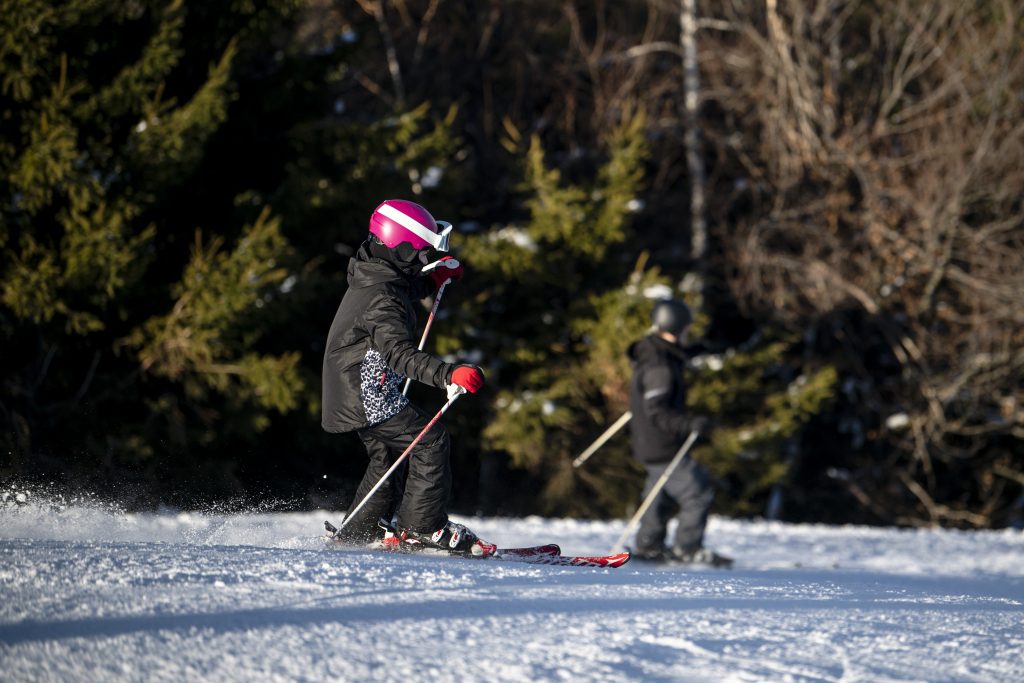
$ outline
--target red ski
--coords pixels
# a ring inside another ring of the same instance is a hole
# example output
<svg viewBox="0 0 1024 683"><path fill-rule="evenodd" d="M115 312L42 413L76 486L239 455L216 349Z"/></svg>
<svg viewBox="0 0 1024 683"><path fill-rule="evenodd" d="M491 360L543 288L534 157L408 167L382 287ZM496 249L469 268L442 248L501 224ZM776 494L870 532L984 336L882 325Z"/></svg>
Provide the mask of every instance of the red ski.
<svg viewBox="0 0 1024 683"><path fill-rule="evenodd" d="M486 561L504 561L555 566L572 566L598 568L618 568L630 559L630 552L601 556L572 556L562 555L560 547L556 544L549 544L518 548L498 548L486 555L474 555L459 553L451 553L444 550L384 541L379 544L370 545L369 549L397 552L447 556ZM334 543L338 542L335 536L336 528L329 522L325 522L326 533L325 539Z"/></svg>
<svg viewBox="0 0 1024 683"><path fill-rule="evenodd" d="M574 556L562 555L560 547L556 543L538 546L508 549L498 548L492 554L481 556L473 556L461 554L453 555L473 559L497 561L505 561L556 566L572 566L602 568L616 568L626 563L630 558L630 554L626 552L604 556Z"/></svg>
<svg viewBox="0 0 1024 683"><path fill-rule="evenodd" d="M497 549L492 557L495 559L503 559L515 561L530 561L534 558L559 555L561 551L559 546L555 544L546 544L537 546L507 549L501 548Z"/></svg>
<svg viewBox="0 0 1024 683"><path fill-rule="evenodd" d="M494 556L486 559L493 559L557 566L570 566L600 568L618 568L630 560L630 552L599 556L570 556L558 554L544 554L521 556L504 556L500 548Z"/></svg>

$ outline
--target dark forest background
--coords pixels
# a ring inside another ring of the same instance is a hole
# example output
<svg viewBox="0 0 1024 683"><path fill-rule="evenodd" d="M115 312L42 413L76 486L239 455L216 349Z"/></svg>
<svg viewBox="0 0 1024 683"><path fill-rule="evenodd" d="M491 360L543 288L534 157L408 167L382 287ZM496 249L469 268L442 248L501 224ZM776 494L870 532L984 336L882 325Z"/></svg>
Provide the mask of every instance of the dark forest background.
<svg viewBox="0 0 1024 683"><path fill-rule="evenodd" d="M371 210L385 198L410 198L456 226L452 251L468 266L465 279L447 290L427 348L449 359L479 363L488 375L486 390L458 402L445 421L454 438L455 512L616 517L638 504L642 475L621 432L578 470L571 460L627 409L627 344L645 333L654 297L683 297L698 311L690 402L716 425L694 453L718 479L717 513L805 521L992 527L1021 523L1024 503L1024 4L1018 0L724 0L479 0L133 0L0 0L0 478L9 485L86 492L135 508L269 505L281 508L348 507L366 460L358 438L323 434L318 423L323 340L344 290L346 262L365 237ZM411 397L428 410L444 402L440 391L414 386Z"/></svg>

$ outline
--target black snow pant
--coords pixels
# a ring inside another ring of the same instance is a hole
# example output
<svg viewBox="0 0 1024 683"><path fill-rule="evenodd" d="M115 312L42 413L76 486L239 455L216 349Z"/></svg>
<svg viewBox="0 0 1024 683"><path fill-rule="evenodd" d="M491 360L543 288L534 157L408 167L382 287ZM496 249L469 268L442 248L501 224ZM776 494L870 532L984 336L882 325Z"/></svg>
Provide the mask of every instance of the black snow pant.
<svg viewBox="0 0 1024 683"><path fill-rule="evenodd" d="M438 421L422 438L407 457L404 463L381 487L348 525L343 533L346 538L356 541L370 540L378 535L377 522L380 517L390 521L397 505L396 523L399 528L424 533L433 532L443 527L448 520L447 507L451 487L450 442L446 428ZM353 506L358 505L433 417L410 404L396 415L381 423L357 431L367 451L369 462L363 478L356 491Z"/></svg>
<svg viewBox="0 0 1024 683"><path fill-rule="evenodd" d="M706 469L688 456L675 469L642 518L636 537L636 553L652 554L664 551L668 523L674 514L678 524L671 549L682 552L689 552L701 547L708 516L714 495L710 477ZM644 501L668 467L668 463L656 465L646 465L647 475L644 491Z"/></svg>

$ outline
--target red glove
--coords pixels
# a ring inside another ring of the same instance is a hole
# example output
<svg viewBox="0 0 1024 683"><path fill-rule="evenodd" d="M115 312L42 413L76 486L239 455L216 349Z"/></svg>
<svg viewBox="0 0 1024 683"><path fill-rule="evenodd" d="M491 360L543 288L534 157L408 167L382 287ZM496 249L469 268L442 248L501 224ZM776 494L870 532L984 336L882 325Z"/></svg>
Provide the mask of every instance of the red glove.
<svg viewBox="0 0 1024 683"><path fill-rule="evenodd" d="M485 381L483 372L479 367L472 365L457 365L453 371L451 377L451 382L466 389L470 393L474 393L483 387Z"/></svg>
<svg viewBox="0 0 1024 683"><path fill-rule="evenodd" d="M458 281L463 277L464 269L458 260L449 255L443 257L438 261L428 265L425 269L425 274L431 278L434 284L435 289L441 288L445 281L450 279L454 282Z"/></svg>

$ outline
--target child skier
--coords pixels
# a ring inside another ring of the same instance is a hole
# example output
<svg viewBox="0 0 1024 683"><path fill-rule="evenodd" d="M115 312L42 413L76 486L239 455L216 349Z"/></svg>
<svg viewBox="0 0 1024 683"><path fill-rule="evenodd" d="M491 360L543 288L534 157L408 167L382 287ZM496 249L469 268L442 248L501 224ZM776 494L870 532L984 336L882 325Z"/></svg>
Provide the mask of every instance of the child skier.
<svg viewBox="0 0 1024 683"><path fill-rule="evenodd" d="M644 492L646 497L660 479L692 430L703 431L708 419L698 415L686 415L686 390L682 375L688 358L682 347L692 318L689 308L682 301L667 299L656 303L652 311L652 332L631 345L628 352L633 372L630 388L631 442L634 457L645 466L647 477ZM714 496L709 474L701 464L687 457L674 470L641 521L636 537L636 557L656 561L695 562L727 567L732 561L703 547L703 537L708 515ZM665 545L667 524L674 513L677 521L675 536L670 546Z"/></svg>
<svg viewBox="0 0 1024 683"><path fill-rule="evenodd" d="M371 215L368 237L348 265L348 286L329 331L323 364L322 427L330 433L357 431L370 460L354 498L359 503L401 454L427 426L432 417L408 401L401 388L406 377L442 389L454 384L473 394L485 384L481 368L466 364L453 365L419 349L414 339L416 302L436 291L447 280L458 281L463 276L463 266L435 268L424 274L423 267L447 249L452 225L435 220L424 207L406 200L386 200ZM439 420L427 431L406 460L407 472L404 482L391 476L341 532L340 540L365 543L381 536L378 519L390 520L397 503L397 537L402 542L469 554L488 554L495 547L481 541L465 526L449 521L446 509L451 483L449 435Z"/></svg>

